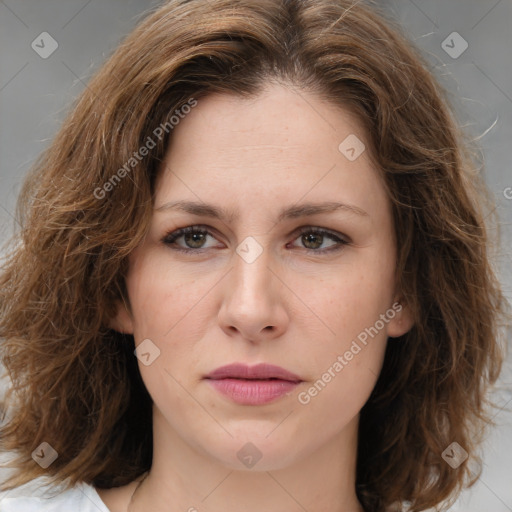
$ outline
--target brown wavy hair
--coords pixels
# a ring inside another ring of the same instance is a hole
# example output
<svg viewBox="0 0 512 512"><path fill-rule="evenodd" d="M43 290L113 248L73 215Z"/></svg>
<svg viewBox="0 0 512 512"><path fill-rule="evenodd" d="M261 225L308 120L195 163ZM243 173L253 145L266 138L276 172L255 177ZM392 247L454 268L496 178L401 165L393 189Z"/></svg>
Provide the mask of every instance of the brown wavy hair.
<svg viewBox="0 0 512 512"><path fill-rule="evenodd" d="M169 129L143 159L111 188L105 185L161 125L192 98L199 102L211 92L254 98L269 81L306 91L357 116L365 130L369 153L384 180L392 206L397 242L396 276L403 303L410 307L416 323L408 333L388 344L382 373L360 416L356 492L366 511L382 511L394 504L420 511L456 497L465 485L475 483L467 461L453 470L440 455L455 440L477 461L476 449L490 420L488 389L498 378L504 354L500 341L500 322L506 315L506 303L492 267L490 230L484 222L491 202L473 141L458 127L447 93L437 82L424 59L394 21L372 4L342 0L171 0L148 14L95 75L77 101L50 147L40 156L25 181L16 206L20 228L4 253L0 278L0 352L12 383L1 429L1 450L16 452L13 474L2 486L8 490L44 474L69 486L81 481L103 488L125 485L149 469L152 461L152 403L141 379L133 352L135 340L108 327L120 300L129 306L124 282L130 253L143 239L152 215L155 179L173 131ZM31 452L45 440L60 454L46 471L31 459Z"/></svg>

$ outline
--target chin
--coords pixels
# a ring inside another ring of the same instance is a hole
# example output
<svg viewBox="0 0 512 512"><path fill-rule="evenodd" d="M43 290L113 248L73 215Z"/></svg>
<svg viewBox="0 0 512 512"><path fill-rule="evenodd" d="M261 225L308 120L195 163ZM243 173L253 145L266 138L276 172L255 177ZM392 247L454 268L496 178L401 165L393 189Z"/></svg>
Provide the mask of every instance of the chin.
<svg viewBox="0 0 512 512"><path fill-rule="evenodd" d="M285 436L274 433L268 434L273 430L256 426L254 430L246 427L242 435L224 436L222 440L214 440L203 448L212 458L216 459L228 469L240 471L272 471L284 469L294 463L300 457L300 453L307 450L297 445L299 440L289 436ZM213 445L215 449L211 450Z"/></svg>

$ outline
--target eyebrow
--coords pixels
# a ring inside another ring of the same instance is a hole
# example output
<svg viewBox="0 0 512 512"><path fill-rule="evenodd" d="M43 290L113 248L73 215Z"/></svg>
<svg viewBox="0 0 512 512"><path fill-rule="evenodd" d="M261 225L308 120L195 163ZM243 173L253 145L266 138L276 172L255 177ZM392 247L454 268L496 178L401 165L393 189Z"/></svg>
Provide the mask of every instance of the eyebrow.
<svg viewBox="0 0 512 512"><path fill-rule="evenodd" d="M353 213L362 217L369 217L368 213L357 206L338 202L324 202L322 203L304 203L287 207L281 210L278 215L277 221L280 222L284 220L310 216L323 213L330 213L341 210L349 213ZM228 223L236 221L239 216L237 211L233 210L228 210L221 207L201 202L187 201L173 201L164 204L154 210L157 211L165 211L174 210L183 211L194 215L212 217Z"/></svg>

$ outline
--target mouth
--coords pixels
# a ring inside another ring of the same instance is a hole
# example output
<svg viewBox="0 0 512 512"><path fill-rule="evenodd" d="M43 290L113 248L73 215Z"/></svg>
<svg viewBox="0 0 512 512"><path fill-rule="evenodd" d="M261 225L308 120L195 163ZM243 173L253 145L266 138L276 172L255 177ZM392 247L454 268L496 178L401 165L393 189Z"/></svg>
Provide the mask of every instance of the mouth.
<svg viewBox="0 0 512 512"><path fill-rule="evenodd" d="M214 389L238 404L245 405L261 405L273 402L282 397L289 394L303 381L299 376L280 367L263 363L252 367L240 363L236 363L218 368L205 377Z"/></svg>
<svg viewBox="0 0 512 512"><path fill-rule="evenodd" d="M301 382L302 380L299 376L281 367L269 364L263 363L253 366L249 366L242 363L235 363L220 367L210 373L206 378L214 380L224 379L255 380L280 380L292 382Z"/></svg>

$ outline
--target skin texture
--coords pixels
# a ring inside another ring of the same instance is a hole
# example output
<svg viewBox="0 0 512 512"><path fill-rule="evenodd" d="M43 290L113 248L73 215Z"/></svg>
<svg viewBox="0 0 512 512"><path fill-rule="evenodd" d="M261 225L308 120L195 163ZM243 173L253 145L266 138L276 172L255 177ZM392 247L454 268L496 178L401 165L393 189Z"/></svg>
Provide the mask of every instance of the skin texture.
<svg viewBox="0 0 512 512"><path fill-rule="evenodd" d="M135 485L98 492L111 511L241 511L245 512L362 511L354 490L358 415L374 387L383 362L387 338L401 336L413 326L407 307L398 312L306 406L298 402L298 394L309 389L350 347L360 333L371 326L401 298L396 293L394 267L396 251L390 205L381 179L365 153L350 162L337 147L351 133L364 142L364 133L353 116L305 92L272 83L254 100L225 95L206 96L176 127L156 188L155 210L147 238L131 255L127 286L132 313L121 305L112 327L134 335L137 345L149 338L161 353L148 367L139 362L142 377L154 403L154 465L129 504ZM218 367L232 362L276 364L300 376L303 381L293 392L269 404L256 406L238 405L214 390L204 377ZM342 210L280 221L276 218L282 208L303 203L335 201L357 206L368 215ZM238 218L224 221L158 207L176 200L200 201L238 212ZM338 244L326 235L309 241L297 230L302 227L324 228L350 241L337 251L321 252ZM161 241L172 231L197 224L211 233L202 238L180 237L172 246ZM250 264L235 251L247 237L255 237L263 252ZM261 459L250 470L240 462L236 453L249 441L261 452ZM176 251L173 247L189 248L189 254Z"/></svg>

